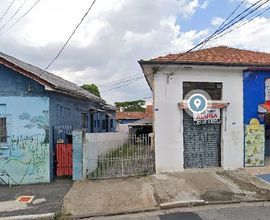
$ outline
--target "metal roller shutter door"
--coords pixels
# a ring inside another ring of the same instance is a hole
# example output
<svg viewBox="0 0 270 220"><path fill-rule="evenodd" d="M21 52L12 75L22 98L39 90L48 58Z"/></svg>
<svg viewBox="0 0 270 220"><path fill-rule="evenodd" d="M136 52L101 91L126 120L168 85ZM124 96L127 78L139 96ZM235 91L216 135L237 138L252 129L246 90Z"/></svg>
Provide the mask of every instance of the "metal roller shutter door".
<svg viewBox="0 0 270 220"><path fill-rule="evenodd" d="M219 167L221 163L221 151L220 147L221 139L221 124L205 125L193 125L193 118L184 111L183 114L183 122L184 128L183 132L184 140L184 168L196 168L215 167Z"/></svg>

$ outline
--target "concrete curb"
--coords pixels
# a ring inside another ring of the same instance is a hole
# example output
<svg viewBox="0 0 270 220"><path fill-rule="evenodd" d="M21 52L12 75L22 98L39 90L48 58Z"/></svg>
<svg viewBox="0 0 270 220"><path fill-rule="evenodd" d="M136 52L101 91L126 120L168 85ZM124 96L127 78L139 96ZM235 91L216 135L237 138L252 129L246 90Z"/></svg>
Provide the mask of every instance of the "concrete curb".
<svg viewBox="0 0 270 220"><path fill-rule="evenodd" d="M182 207L199 206L205 205L206 204L205 200L188 200L184 201L177 201L165 203L161 203L160 206L161 209L166 209Z"/></svg>
<svg viewBox="0 0 270 220"><path fill-rule="evenodd" d="M124 215L141 213L145 212L149 212L162 210L164 209L183 208L199 206L216 205L220 205L225 204L223 205L242 203L253 203L266 202L270 200L266 200L260 199L262 200L252 200L232 201L213 201L211 202L203 200L198 200L178 201L170 202L166 203L162 203L157 207L141 209L136 210L119 212L111 213L104 213L106 212L100 213L94 213L82 215L71 215L72 219L81 219L95 217L100 217Z"/></svg>
<svg viewBox="0 0 270 220"><path fill-rule="evenodd" d="M55 215L55 213L43 213L45 214L40 214L26 215L10 216L4 217L0 217L0 220L25 220L32 219L30 220L35 219L54 219Z"/></svg>
<svg viewBox="0 0 270 220"><path fill-rule="evenodd" d="M238 201L240 200L226 201L210 201L206 202L206 205L214 205L225 204L229 204L244 203L254 203L265 202L269 202L270 200L264 199L260 199L254 200L256 199L252 199L248 200L242 200Z"/></svg>
<svg viewBox="0 0 270 220"><path fill-rule="evenodd" d="M80 219L93 217L110 216L124 215L129 214L135 214L139 213L148 212L156 211L160 210L160 207L151 207L153 208L148 208L135 210L119 212L111 213L99 212L101 213L94 213L82 215L72 215L72 218L75 219Z"/></svg>

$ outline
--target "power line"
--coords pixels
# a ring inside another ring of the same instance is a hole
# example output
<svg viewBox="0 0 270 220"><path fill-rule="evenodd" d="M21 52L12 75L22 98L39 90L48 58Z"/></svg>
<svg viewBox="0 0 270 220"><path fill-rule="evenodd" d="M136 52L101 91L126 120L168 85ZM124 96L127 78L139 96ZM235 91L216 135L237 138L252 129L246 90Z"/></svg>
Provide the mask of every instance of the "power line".
<svg viewBox="0 0 270 220"><path fill-rule="evenodd" d="M208 41L224 26L227 22L236 12L243 4L245 1L246 0L242 0L244 1L240 2L239 6L238 4L237 6L230 14L222 23L213 34L210 35L201 46L200 49L202 49L202 48L207 42Z"/></svg>
<svg viewBox="0 0 270 220"><path fill-rule="evenodd" d="M219 33L222 29L224 27L219 27L216 31L204 40L199 43L187 51L183 53L181 53L172 60L168 62L170 63L164 65L163 67L159 68L159 72L160 71L164 69L169 65L181 57L186 55L202 45L204 45L209 41L210 41L212 37ZM243 3L242 1L236 8L228 17L229 18L240 8ZM245 10L241 14L252 8L260 2L263 0L259 0L251 6ZM233 20L240 15L237 15ZM225 24L221 25L224 26L224 25ZM228 20L227 18L226 20Z"/></svg>
<svg viewBox="0 0 270 220"><path fill-rule="evenodd" d="M233 23L232 21L225 25L225 27L223 27L221 31L220 31L215 35L214 36L214 37L218 34L222 33L232 27L236 24L240 22L250 15L254 12L258 10L262 7L267 3L270 1L270 0L266 0L266 1L262 3L258 6L250 11L245 15L241 17L239 16L237 16L239 19L235 21L235 18ZM241 14L245 14L243 13L246 12L246 9L245 11L241 13ZM261 1L263 0L261 0L257 2L255 3L257 3ZM253 4L254 6L257 4Z"/></svg>
<svg viewBox="0 0 270 220"><path fill-rule="evenodd" d="M135 79L125 84L115 87L113 87L113 88L100 91L101 92L105 92L110 91L124 87L131 85L129 84L133 84L133 83L138 81L139 80L144 78L144 76L141 77L136 79Z"/></svg>
<svg viewBox="0 0 270 220"><path fill-rule="evenodd" d="M90 6L84 15L81 19L80 21L72 32L71 34L65 43L57 54L50 63L49 63L45 69L46 70L56 61L67 45L79 27L90 11L94 5L96 1L97 0L94 0L91 4Z"/></svg>
<svg viewBox="0 0 270 220"><path fill-rule="evenodd" d="M219 39L219 38L223 37L223 36L228 34L234 31L247 24L251 22L257 18L258 17L262 15L266 12L270 10L270 7L267 8L263 11L255 16L254 15L251 19L244 22L239 25L233 29L231 29L227 31L221 35L214 37L213 40Z"/></svg>
<svg viewBox="0 0 270 220"><path fill-rule="evenodd" d="M98 85L98 87L107 87L113 85L118 84L122 82L126 82L124 81L128 80L132 78L135 78L141 75L141 73L133 75L132 75L122 78L121 78L117 80L104 83Z"/></svg>
<svg viewBox="0 0 270 220"><path fill-rule="evenodd" d="M268 2L270 1L270 0L268 0L264 2L260 5L248 12L249 13L241 17L238 15L235 17L240 18L234 22L231 22L233 20L235 20L235 18L230 21L229 23L231 24L225 28L223 28L215 34L209 39L206 43L210 41L213 37L218 36L223 33L227 30L235 25L240 22L254 12L260 8ZM250 9L257 5L257 3L262 2L262 0L260 0L258 1L248 8ZM182 67L180 66L178 67L173 71L169 74L173 74L180 68ZM247 10L247 9L245 10L241 13L239 14L242 14L246 12Z"/></svg>
<svg viewBox="0 0 270 220"><path fill-rule="evenodd" d="M21 16L11 25L3 32L2 33L0 36L1 36L13 27L22 19L32 11L35 7L41 0L37 0L25 13Z"/></svg>
<svg viewBox="0 0 270 220"><path fill-rule="evenodd" d="M2 16L1 15L0 21L3 19L10 9L15 1L16 0L13 0L9 5L8 7Z"/></svg>
<svg viewBox="0 0 270 220"><path fill-rule="evenodd" d="M28 0L24 0L23 2L19 7L13 14L14 15L11 15L4 25L0 28L0 32L4 29L9 22L15 17L25 4Z"/></svg>
<svg viewBox="0 0 270 220"><path fill-rule="evenodd" d="M145 77L141 74L137 74L139 75L137 77L133 77L128 79L120 80L113 83L107 84L108 85L99 86L100 88L116 86L116 85L120 85L124 83L129 83L131 81L138 79L138 80L142 78L143 78Z"/></svg>
<svg viewBox="0 0 270 220"><path fill-rule="evenodd" d="M197 45L192 48L184 53L185 54L181 54L178 56L172 61L171 61L172 63L175 59L176 60L182 56L183 56L189 53L198 47L204 44L211 39L213 35L217 33L222 27L230 18L241 6L244 2L243 0L236 8L227 18L219 28L211 35ZM114 89L117 89L122 87L127 86L137 81L137 80L133 81L132 81L126 85L125 84L121 86L118 86L114 88L107 90L104 91L110 91ZM167 64L165 65L159 69L159 71L166 68L169 64ZM148 76L149 77L151 77L149 73Z"/></svg>
<svg viewBox="0 0 270 220"><path fill-rule="evenodd" d="M203 46L213 38L213 37L218 36L230 28L238 23L242 20L247 17L251 14L256 11L268 2L269 2L269 0L265 1L261 4L255 8L253 7L255 6L264 0L259 0L232 19L227 23L227 22L232 16L241 6L244 2L243 0L236 8L228 17L218 29L212 34L204 40L199 43L189 50L184 53L179 54L177 57L170 61L169 60L169 64L165 64L164 66L159 69L159 71L166 68L171 63L183 56L191 52L200 46ZM104 91L109 91L127 86L139 80L138 78L138 80L134 80L129 82L129 83L121 85L117 87L110 89ZM172 74L176 72L180 67L179 66L176 70L171 73ZM245 15L241 17L244 13ZM147 75L150 77L150 74ZM260 13L260 15L262 14L264 13Z"/></svg>

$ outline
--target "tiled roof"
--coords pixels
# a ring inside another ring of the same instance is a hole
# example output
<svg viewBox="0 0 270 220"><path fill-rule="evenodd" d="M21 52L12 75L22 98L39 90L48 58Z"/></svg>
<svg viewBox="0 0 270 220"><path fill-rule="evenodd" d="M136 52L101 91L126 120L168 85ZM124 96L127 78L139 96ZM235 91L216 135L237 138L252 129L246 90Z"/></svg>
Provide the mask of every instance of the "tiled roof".
<svg viewBox="0 0 270 220"><path fill-rule="evenodd" d="M46 86L50 88L60 92L64 92L68 95L73 95L92 100L100 102L105 102L105 101L89 92L83 89L79 86L73 83L55 75L32 65L17 59L13 57L0 52L0 64L6 65L16 70L18 69L23 70L23 74L27 76L36 80L42 84L46 84Z"/></svg>
<svg viewBox="0 0 270 220"><path fill-rule="evenodd" d="M116 112L116 120L132 119L144 119L144 117L145 113L143 112Z"/></svg>
<svg viewBox="0 0 270 220"><path fill-rule="evenodd" d="M153 105L148 105L146 106L145 117L143 118L148 119L153 119L153 112L154 114L153 109Z"/></svg>
<svg viewBox="0 0 270 220"><path fill-rule="evenodd" d="M152 59L148 61L140 61L141 64L146 63L167 63L169 62L182 64L211 65L247 66L270 66L270 54L266 53L248 50L233 48L228 47L224 46L220 46L218 47L214 47L195 51L185 54L181 53L177 54L170 54L166 56L162 56Z"/></svg>
<svg viewBox="0 0 270 220"><path fill-rule="evenodd" d="M147 105L146 107L146 111L144 112L116 112L116 118L117 120L132 119L153 119L153 105Z"/></svg>

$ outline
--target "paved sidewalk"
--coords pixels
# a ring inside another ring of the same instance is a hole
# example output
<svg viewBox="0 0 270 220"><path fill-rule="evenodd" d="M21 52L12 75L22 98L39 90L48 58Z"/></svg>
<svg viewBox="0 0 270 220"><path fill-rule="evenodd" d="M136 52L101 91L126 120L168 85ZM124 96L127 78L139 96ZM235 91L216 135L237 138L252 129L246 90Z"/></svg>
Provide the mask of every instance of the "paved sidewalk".
<svg viewBox="0 0 270 220"><path fill-rule="evenodd" d="M146 210L153 210L162 208L166 208L195 205L218 204L240 202L265 201L270 200L270 185L269 185L250 175L243 170L236 172L228 172L212 170L197 171L187 171L179 173L167 173L154 175L146 177L136 177L130 178L80 182L74 184L64 199L63 208L65 212L75 216L91 216L122 213L129 213Z"/></svg>
<svg viewBox="0 0 270 220"><path fill-rule="evenodd" d="M53 182L49 184L43 184L25 185L9 187L7 186L0 186L0 218L10 216L26 215L30 215L49 213L56 213L61 212L63 198L68 191L72 185L72 181L68 179L58 179ZM32 202L28 204L20 203L15 200L20 196L35 196Z"/></svg>
<svg viewBox="0 0 270 220"><path fill-rule="evenodd" d="M74 183L72 187L65 197L64 200L64 208L63 208L65 212L74 216L86 216L100 214L120 213L130 212L134 212L152 209L158 206L154 198L152 185L149 177L145 177L141 178L135 178L115 179L98 181L94 181L82 182Z"/></svg>

